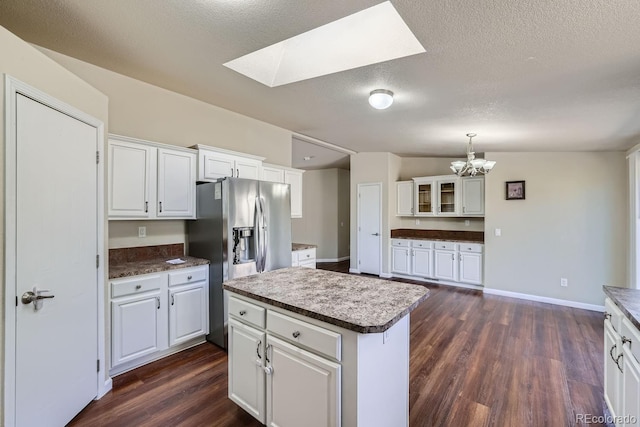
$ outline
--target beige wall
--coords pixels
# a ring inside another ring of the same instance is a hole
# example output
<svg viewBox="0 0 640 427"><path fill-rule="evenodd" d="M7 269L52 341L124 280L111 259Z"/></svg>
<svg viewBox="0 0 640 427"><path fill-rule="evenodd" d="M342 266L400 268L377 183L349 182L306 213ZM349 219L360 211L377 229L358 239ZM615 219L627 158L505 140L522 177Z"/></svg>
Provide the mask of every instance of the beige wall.
<svg viewBox="0 0 640 427"><path fill-rule="evenodd" d="M0 72L18 79L104 122L106 130L108 126L108 100L106 96L59 65L25 42L15 36L0 26ZM0 104L0 137L3 145L0 151L0 200L4 201L4 153L5 141L4 118L5 114L3 101ZM4 302L0 307L0 358L4 368L4 317ZM4 249L4 243L0 248L0 274L2 281L0 288L0 300L4 301L5 290ZM0 395L0 419L4 419L4 397ZM0 86L0 98L4 100L4 80ZM4 206L0 211L0 223L4 225ZM3 370L0 368L0 384L4 386ZM5 237L5 231L3 227L0 232L3 242Z"/></svg>
<svg viewBox="0 0 640 427"><path fill-rule="evenodd" d="M287 166L291 166L291 132L286 130L197 100L93 65L44 48L37 48L109 96L109 132L178 146L188 146L203 144L265 157L265 162ZM137 238L137 224L111 221L112 227L109 237L109 247L142 246L185 242L185 221L145 221L148 238Z"/></svg>
<svg viewBox="0 0 640 427"><path fill-rule="evenodd" d="M348 256L349 239L349 172L341 169L331 169L305 171L303 177L303 218L292 219L292 241L299 243L308 243L317 245L317 258L323 260L334 260Z"/></svg>
<svg viewBox="0 0 640 427"><path fill-rule="evenodd" d="M488 153L487 158L497 161L496 167L486 178L485 255L485 287L507 291L598 305L603 305L604 295L601 289L604 284L624 286L626 273L627 215L627 169L624 154L608 152L601 153L573 152L569 153ZM505 181L526 180L526 200L505 201ZM560 277L568 278L568 287L560 287ZM493 236L496 228L501 228L502 237Z"/></svg>

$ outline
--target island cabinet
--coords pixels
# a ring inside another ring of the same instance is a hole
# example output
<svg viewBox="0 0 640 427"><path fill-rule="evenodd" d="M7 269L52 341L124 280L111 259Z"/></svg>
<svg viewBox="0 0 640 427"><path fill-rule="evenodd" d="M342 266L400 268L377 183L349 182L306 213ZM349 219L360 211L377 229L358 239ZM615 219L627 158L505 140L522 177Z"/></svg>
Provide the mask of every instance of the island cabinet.
<svg viewBox="0 0 640 427"><path fill-rule="evenodd" d="M108 181L108 214L110 220L127 219L190 219L195 218L196 153L194 150L182 148L116 135L110 135L108 146Z"/></svg>
<svg viewBox="0 0 640 427"><path fill-rule="evenodd" d="M202 341L208 332L208 265L180 269L176 271L144 274L110 280L111 292L111 375L115 375L181 350Z"/></svg>
<svg viewBox="0 0 640 427"><path fill-rule="evenodd" d="M354 278L337 273L309 269L287 268L252 277L230 280L223 285L229 293L229 398L267 426L352 426L357 427L408 426L409 352L409 311L428 295L428 289L419 286L398 283L391 285L397 292L407 292L407 298L395 298L395 303L402 299L405 304L397 317L386 317L389 324L376 326L359 323L357 313L345 311L338 301L346 291L352 293L349 304L358 302L360 309L369 302L379 307L385 296L372 296L390 285L378 279ZM330 300L335 302L326 306L327 314L313 304ZM342 312L351 320L340 319Z"/></svg>

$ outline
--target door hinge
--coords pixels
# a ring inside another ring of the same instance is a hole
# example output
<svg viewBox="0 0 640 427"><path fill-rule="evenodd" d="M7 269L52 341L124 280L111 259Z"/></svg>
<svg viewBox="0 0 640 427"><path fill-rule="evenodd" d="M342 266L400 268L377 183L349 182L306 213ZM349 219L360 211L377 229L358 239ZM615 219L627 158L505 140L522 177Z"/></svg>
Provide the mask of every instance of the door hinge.
<svg viewBox="0 0 640 427"><path fill-rule="evenodd" d="M16 295L15 300L16 308L18 305L18 295L17 297Z"/></svg>
<svg viewBox="0 0 640 427"><path fill-rule="evenodd" d="M100 158L100 152L98 151L96 151L96 164L99 164Z"/></svg>
<svg viewBox="0 0 640 427"><path fill-rule="evenodd" d="M96 255L96 268L99 268L99 255Z"/></svg>
<svg viewBox="0 0 640 427"><path fill-rule="evenodd" d="M97 363L97 372L100 372L100 361L98 358Z"/></svg>

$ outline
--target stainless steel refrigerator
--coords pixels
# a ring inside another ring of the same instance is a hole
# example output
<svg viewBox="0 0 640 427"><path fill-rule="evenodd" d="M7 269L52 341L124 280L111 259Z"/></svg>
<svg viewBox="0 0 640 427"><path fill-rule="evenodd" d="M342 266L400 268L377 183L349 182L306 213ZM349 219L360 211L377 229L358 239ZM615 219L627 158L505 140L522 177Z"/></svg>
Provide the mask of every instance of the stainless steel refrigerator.
<svg viewBox="0 0 640 427"><path fill-rule="evenodd" d="M227 322L228 318L227 299L222 287L223 282L235 278L291 266L291 239L290 188L288 184L275 183L236 178L224 178L212 183L198 183L197 188L197 220L188 222L188 235L189 255L207 259L211 262L209 277L209 334L206 339L221 347L227 348Z"/></svg>

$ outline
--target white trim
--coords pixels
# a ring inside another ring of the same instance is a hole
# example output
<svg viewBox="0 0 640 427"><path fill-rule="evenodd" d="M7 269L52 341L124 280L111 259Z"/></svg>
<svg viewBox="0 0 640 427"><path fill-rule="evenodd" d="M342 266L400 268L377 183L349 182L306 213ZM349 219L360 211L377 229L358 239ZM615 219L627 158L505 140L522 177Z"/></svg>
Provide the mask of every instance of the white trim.
<svg viewBox="0 0 640 427"><path fill-rule="evenodd" d="M357 152L334 144L315 138L302 134L296 132L292 132L292 137L298 139L302 141L330 149L336 151L351 155L357 154Z"/></svg>
<svg viewBox="0 0 640 427"><path fill-rule="evenodd" d="M484 290L482 285L469 284L460 282L456 282L448 281L440 279L432 278L426 278L395 273L391 273L393 278L400 278L418 281L421 282L432 285L441 285L457 287L476 290Z"/></svg>
<svg viewBox="0 0 640 427"><path fill-rule="evenodd" d="M165 149L169 149L198 155L198 150L191 148L184 147L162 143L136 138L115 134L108 134L108 139L122 142L126 142L146 145L151 146L158 148Z"/></svg>
<svg viewBox="0 0 640 427"><path fill-rule="evenodd" d="M383 217L383 189L382 182L374 182L370 183L357 183L357 202L356 221L357 243L357 248L356 246L358 270L360 266L360 235L360 224L361 198L360 196L361 188L365 186L374 186L378 187L379 195L379 212L380 216L379 221L380 238L379 245L379 270L378 275L383 274L383 250L382 252L383 242L382 240L384 235L382 227Z"/></svg>
<svg viewBox="0 0 640 427"><path fill-rule="evenodd" d="M267 158L263 157L245 153L234 151L216 147L201 144L197 144L188 148L193 149L200 151L203 150L225 154L233 156L247 158L259 161L261 162ZM126 138L130 141L134 140L134 138L119 136L117 138ZM145 140L139 140L144 141Z"/></svg>
<svg viewBox="0 0 640 427"><path fill-rule="evenodd" d="M103 376L106 363L104 312L104 266L106 262L104 252L104 124L99 120L31 86L5 74L5 223L5 303L4 336L5 362L3 367L4 383L4 425L15 425L16 402L14 393L16 386L15 367L16 331L15 302L17 297L16 280L16 251L17 239L15 227L17 213L16 208L17 190L16 186L17 168L16 155L17 151L16 118L16 95L19 93L60 112L96 128L97 138L96 144L102 160L97 168L97 246L97 253L102 260L97 272L97 335L98 339L96 351L97 357L101 362L101 371L96 373L96 397L105 390L110 379Z"/></svg>
<svg viewBox="0 0 640 427"><path fill-rule="evenodd" d="M590 304L572 301L527 294L488 288L484 288L484 293L508 297L551 304L576 308L589 310L593 311L604 312L604 306Z"/></svg>
<svg viewBox="0 0 640 427"><path fill-rule="evenodd" d="M345 261L350 259L350 256L343 256L345 257L326 259L316 259L316 262L326 263L329 262L340 262Z"/></svg>
<svg viewBox="0 0 640 427"><path fill-rule="evenodd" d="M95 400L98 400L108 393L108 392L112 390L113 386L113 382L111 377L108 377L108 379L102 383L99 383L99 387L98 394Z"/></svg>
<svg viewBox="0 0 640 427"><path fill-rule="evenodd" d="M361 272L357 269L353 268L349 268L349 273L357 274L361 274Z"/></svg>
<svg viewBox="0 0 640 427"><path fill-rule="evenodd" d="M393 276L392 274L388 273L381 273L380 272L379 277L384 278L392 278Z"/></svg>

